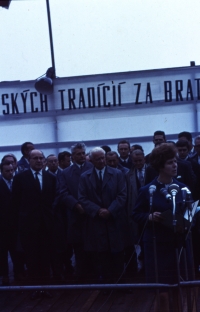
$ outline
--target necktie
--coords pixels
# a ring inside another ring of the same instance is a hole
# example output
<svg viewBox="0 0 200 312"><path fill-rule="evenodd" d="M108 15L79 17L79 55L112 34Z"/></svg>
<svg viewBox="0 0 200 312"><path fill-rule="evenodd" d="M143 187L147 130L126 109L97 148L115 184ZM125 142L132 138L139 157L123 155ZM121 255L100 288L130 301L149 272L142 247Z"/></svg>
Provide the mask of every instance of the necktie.
<svg viewBox="0 0 200 312"><path fill-rule="evenodd" d="M41 190L40 182L38 176L39 172L35 172L35 175L36 185L39 190Z"/></svg>
<svg viewBox="0 0 200 312"><path fill-rule="evenodd" d="M100 169L99 174L99 179L102 186L103 179L102 181L102 171Z"/></svg>
<svg viewBox="0 0 200 312"><path fill-rule="evenodd" d="M144 179L142 170L139 170L139 179L141 186L144 186Z"/></svg>
<svg viewBox="0 0 200 312"><path fill-rule="evenodd" d="M12 190L12 180L8 180L8 185L11 192Z"/></svg>

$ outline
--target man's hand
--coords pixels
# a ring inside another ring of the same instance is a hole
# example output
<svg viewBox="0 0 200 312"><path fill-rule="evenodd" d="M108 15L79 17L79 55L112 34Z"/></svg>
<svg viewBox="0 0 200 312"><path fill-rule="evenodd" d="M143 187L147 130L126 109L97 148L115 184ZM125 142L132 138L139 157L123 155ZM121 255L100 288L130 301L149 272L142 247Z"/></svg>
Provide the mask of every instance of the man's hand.
<svg viewBox="0 0 200 312"><path fill-rule="evenodd" d="M78 203L74 206L75 210L76 211L80 214L85 214L85 212L82 206Z"/></svg>
<svg viewBox="0 0 200 312"><path fill-rule="evenodd" d="M104 219L108 219L110 215L110 211L109 213L108 209L104 208L100 208L98 213L99 217Z"/></svg>
<svg viewBox="0 0 200 312"><path fill-rule="evenodd" d="M161 216L161 212L152 212L154 213L149 215L149 220L152 221L153 220L155 222L162 222L163 221L163 217Z"/></svg>

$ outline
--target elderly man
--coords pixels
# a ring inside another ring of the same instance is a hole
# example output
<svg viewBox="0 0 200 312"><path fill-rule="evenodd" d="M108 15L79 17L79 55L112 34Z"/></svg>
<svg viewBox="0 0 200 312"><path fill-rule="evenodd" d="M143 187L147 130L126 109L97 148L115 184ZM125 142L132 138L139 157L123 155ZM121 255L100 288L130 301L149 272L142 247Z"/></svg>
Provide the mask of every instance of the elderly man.
<svg viewBox="0 0 200 312"><path fill-rule="evenodd" d="M27 265L30 281L32 283L41 283L48 282L50 275L50 265L52 242L53 218L53 209L52 205L54 200L56 188L56 177L50 173L43 170L43 162L44 154L39 150L34 149L30 151L29 156L30 169L24 171L14 177L13 184L13 203L16 213L16 221L18 224L18 231L21 243L26 255ZM34 292L31 296L32 299L38 298L39 294L38 292ZM49 292L44 292L43 294L50 298Z"/></svg>
<svg viewBox="0 0 200 312"><path fill-rule="evenodd" d="M115 278L115 283L123 270L123 261L124 239L122 231L125 218L126 188L125 178L121 171L107 166L105 162L105 152L102 148L98 147L90 150L90 157L94 167L83 174L80 179L79 190L79 201L86 214L86 218L84 236L84 247L91 255L91 259L93 259L93 266L94 270L92 274L96 273L101 276L104 282ZM100 272L94 271L98 267L100 268Z"/></svg>

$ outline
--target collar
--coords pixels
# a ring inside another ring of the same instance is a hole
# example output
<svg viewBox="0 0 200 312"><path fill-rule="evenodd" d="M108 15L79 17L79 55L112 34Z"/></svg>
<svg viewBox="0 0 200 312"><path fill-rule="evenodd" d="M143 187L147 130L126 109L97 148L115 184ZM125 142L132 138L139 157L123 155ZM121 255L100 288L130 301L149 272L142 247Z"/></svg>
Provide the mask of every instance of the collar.
<svg viewBox="0 0 200 312"><path fill-rule="evenodd" d="M81 165L77 163L73 163L76 164L79 168L80 170L84 165L86 163L84 163Z"/></svg>
<svg viewBox="0 0 200 312"><path fill-rule="evenodd" d="M7 183L5 184L10 184L10 181L12 184L13 180L14 179L9 180L5 179L2 175L3 180Z"/></svg>
<svg viewBox="0 0 200 312"><path fill-rule="evenodd" d="M129 155L126 159L122 159L120 156L120 158L122 162L126 162L127 163L129 159Z"/></svg>
<svg viewBox="0 0 200 312"><path fill-rule="evenodd" d="M103 179L105 171L106 166L105 168L104 166L104 168L100 170L96 168L95 169L96 172L98 177L99 177L99 173L101 170L102 175L102 179Z"/></svg>
<svg viewBox="0 0 200 312"><path fill-rule="evenodd" d="M34 176L35 176L35 173L37 173L42 176L42 169L39 171L34 170L31 168L30 168Z"/></svg>

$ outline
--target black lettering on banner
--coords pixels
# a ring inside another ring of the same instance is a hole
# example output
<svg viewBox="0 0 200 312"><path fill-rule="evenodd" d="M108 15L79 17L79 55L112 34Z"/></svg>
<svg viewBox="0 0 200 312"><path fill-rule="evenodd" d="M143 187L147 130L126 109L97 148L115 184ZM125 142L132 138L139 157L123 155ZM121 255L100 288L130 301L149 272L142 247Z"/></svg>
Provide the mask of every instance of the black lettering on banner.
<svg viewBox="0 0 200 312"><path fill-rule="evenodd" d="M95 88L93 87L89 87L91 88L87 88L88 102L88 107L90 108L94 108L95 106Z"/></svg>
<svg viewBox="0 0 200 312"><path fill-rule="evenodd" d="M45 112L44 111L48 112L48 108L47 95L43 95L43 94L40 93L40 98L41 112ZM45 105L45 109L44 107ZM44 96L44 99L43 97Z"/></svg>
<svg viewBox="0 0 200 312"><path fill-rule="evenodd" d="M5 103L5 99L8 99L9 97L9 95L7 94L2 94L2 105L6 106L6 109L2 111L3 113L3 115L8 115L10 112L9 107L9 103Z"/></svg>
<svg viewBox="0 0 200 312"><path fill-rule="evenodd" d="M104 107L110 107L111 102L110 104L110 102L106 103L106 90L108 90L109 92L110 88L109 86L103 86L103 99Z"/></svg>
<svg viewBox="0 0 200 312"><path fill-rule="evenodd" d="M200 78L196 78L195 80L197 81L197 99L200 100L200 86L199 81L200 83Z"/></svg>
<svg viewBox="0 0 200 312"><path fill-rule="evenodd" d="M81 104L83 108L86 108L85 104L85 100L84 95L83 88L80 88L79 99L79 110L81 108Z"/></svg>
<svg viewBox="0 0 200 312"><path fill-rule="evenodd" d="M182 93L181 93L183 90L183 81L181 80L176 80L175 82L176 96L176 101L179 101L179 98L182 102L183 100Z"/></svg>
<svg viewBox="0 0 200 312"><path fill-rule="evenodd" d="M70 111L72 109L76 109L75 103L74 101L76 97L75 94L75 89L68 89L68 95L69 107Z"/></svg>
<svg viewBox="0 0 200 312"><path fill-rule="evenodd" d="M98 107L101 107L101 97L100 92L100 88L98 85L97 89L97 93L98 103Z"/></svg>
<svg viewBox="0 0 200 312"><path fill-rule="evenodd" d="M102 83L98 85L97 90L98 105L98 107L101 107L101 90L100 86L104 85L106 83Z"/></svg>
<svg viewBox="0 0 200 312"><path fill-rule="evenodd" d="M139 102L139 97L140 93L141 83L135 83L137 84L133 84L137 86L136 98L135 103L136 104L142 104L142 102Z"/></svg>
<svg viewBox="0 0 200 312"><path fill-rule="evenodd" d="M127 83L125 82L120 82L118 85L118 105L121 106L121 85Z"/></svg>
<svg viewBox="0 0 200 312"><path fill-rule="evenodd" d="M27 109L26 102L27 101L28 93L29 90L24 90L21 94L22 101L23 103L23 107L24 113L27 113Z"/></svg>
<svg viewBox="0 0 200 312"><path fill-rule="evenodd" d="M152 98L151 88L150 83L147 83L146 96L146 103L148 103L148 99L149 97L149 102L152 103L153 103Z"/></svg>
<svg viewBox="0 0 200 312"><path fill-rule="evenodd" d="M188 78L187 89L187 97L186 97L188 101L190 96L190 100L194 100L192 86L191 80L189 79Z"/></svg>
<svg viewBox="0 0 200 312"><path fill-rule="evenodd" d="M34 105L34 101L33 96L36 97L37 97L37 92L30 92L30 98L31 108L31 112L35 113L38 112L38 108L35 108Z"/></svg>
<svg viewBox="0 0 200 312"><path fill-rule="evenodd" d="M171 81L164 81L164 88L165 98L165 102L171 102L172 100L172 85Z"/></svg>
<svg viewBox="0 0 200 312"><path fill-rule="evenodd" d="M19 114L19 112L16 100L18 95L18 93L14 94L15 93L11 93L11 98L12 110L12 114L16 114L15 113Z"/></svg>
<svg viewBox="0 0 200 312"><path fill-rule="evenodd" d="M65 110L64 103L64 94L63 96L65 89L61 89L63 90L58 90L59 93L60 91L61 101L61 109L64 110Z"/></svg>
<svg viewBox="0 0 200 312"><path fill-rule="evenodd" d="M113 106L116 106L116 89L115 85L112 86L113 100Z"/></svg>

